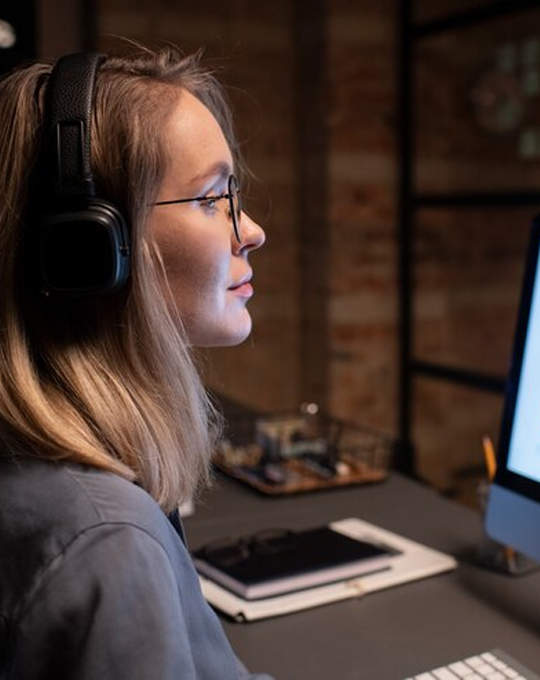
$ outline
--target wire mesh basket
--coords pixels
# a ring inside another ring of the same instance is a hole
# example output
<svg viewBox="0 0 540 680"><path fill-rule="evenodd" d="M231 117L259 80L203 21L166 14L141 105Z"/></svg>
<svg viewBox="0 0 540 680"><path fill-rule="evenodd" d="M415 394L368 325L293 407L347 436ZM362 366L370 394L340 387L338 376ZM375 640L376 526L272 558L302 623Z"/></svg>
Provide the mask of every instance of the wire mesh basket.
<svg viewBox="0 0 540 680"><path fill-rule="evenodd" d="M267 416L237 415L229 420L227 431L213 459L215 465L229 475L268 495L283 495L349 485L380 482L387 476L391 463L394 445L391 438L375 430L349 421L337 419L321 413L315 404L305 404L298 411Z"/></svg>

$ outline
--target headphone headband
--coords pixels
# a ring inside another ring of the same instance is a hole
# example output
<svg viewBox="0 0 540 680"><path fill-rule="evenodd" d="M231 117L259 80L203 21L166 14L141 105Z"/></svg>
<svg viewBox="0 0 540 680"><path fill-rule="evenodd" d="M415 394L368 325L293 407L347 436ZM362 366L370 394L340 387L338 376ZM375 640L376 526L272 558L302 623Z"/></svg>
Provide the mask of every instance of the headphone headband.
<svg viewBox="0 0 540 680"><path fill-rule="evenodd" d="M89 198L95 195L90 159L91 126L94 87L97 70L105 55L95 53L66 55L58 60L50 76L46 94L45 117L44 125L46 162L49 167L55 167L53 193L55 198L72 197Z"/></svg>
<svg viewBox="0 0 540 680"><path fill-rule="evenodd" d="M129 275L129 236L125 221L119 209L109 201L96 196L91 164L91 125L96 75L104 56L98 53L65 55L59 59L51 73L45 96L45 103L40 180L42 187L37 225L38 235L38 256L42 282L51 293L62 295L95 296L115 293L124 285Z"/></svg>

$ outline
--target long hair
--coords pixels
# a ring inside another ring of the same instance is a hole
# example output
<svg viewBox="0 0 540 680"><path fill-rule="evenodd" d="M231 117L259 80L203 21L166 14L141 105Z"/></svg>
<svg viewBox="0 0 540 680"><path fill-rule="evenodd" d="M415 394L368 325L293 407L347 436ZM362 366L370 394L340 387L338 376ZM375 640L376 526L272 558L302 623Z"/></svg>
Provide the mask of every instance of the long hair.
<svg viewBox="0 0 540 680"><path fill-rule="evenodd" d="M43 95L52 65L36 64L17 70L0 82L0 369L0 448L50 460L67 460L111 471L143 486L166 511L192 496L208 478L208 465L220 422L203 388L181 322L170 300L162 259L146 228L149 206L155 199L167 165L163 129L186 89L202 101L216 117L235 153L230 115L221 90L212 73L202 68L198 55L184 57L171 48L157 52L105 58L96 79L91 145L92 166L98 195L115 203L126 217L131 235L131 277L121 292L107 298L93 300L46 297L34 286L25 251L32 234L31 214L35 211L32 183L39 152L43 112Z"/></svg>

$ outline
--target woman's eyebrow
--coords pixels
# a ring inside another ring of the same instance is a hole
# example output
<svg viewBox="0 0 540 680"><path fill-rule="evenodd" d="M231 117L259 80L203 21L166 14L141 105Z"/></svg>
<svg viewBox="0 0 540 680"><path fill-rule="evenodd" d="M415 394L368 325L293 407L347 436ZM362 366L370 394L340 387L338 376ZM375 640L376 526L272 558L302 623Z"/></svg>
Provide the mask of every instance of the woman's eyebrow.
<svg viewBox="0 0 540 680"><path fill-rule="evenodd" d="M191 185L199 185L208 180L226 180L231 175L232 171L231 165L228 162L220 161L215 163L201 173L195 176L190 182Z"/></svg>

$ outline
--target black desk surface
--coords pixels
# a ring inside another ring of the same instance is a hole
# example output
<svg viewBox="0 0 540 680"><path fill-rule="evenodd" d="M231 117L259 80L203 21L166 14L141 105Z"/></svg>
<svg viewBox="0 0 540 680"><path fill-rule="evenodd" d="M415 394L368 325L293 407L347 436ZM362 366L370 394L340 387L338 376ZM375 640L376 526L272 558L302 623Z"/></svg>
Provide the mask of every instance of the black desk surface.
<svg viewBox="0 0 540 680"><path fill-rule="evenodd" d="M481 518L477 513L443 498L434 492L394 473L384 484L336 490L285 498L266 498L234 482L218 476L214 490L206 493L197 505L195 514L184 522L189 543L193 549L212 539L252 533L262 528L303 528L355 516L455 556L461 563L456 571L365 596L286 616L249 623L237 623L222 618L225 630L238 655L252 671L267 671L278 680L396 680L498 646L540 674L540 570L517 577L491 572L476 565L473 558L476 547L483 539Z"/></svg>

